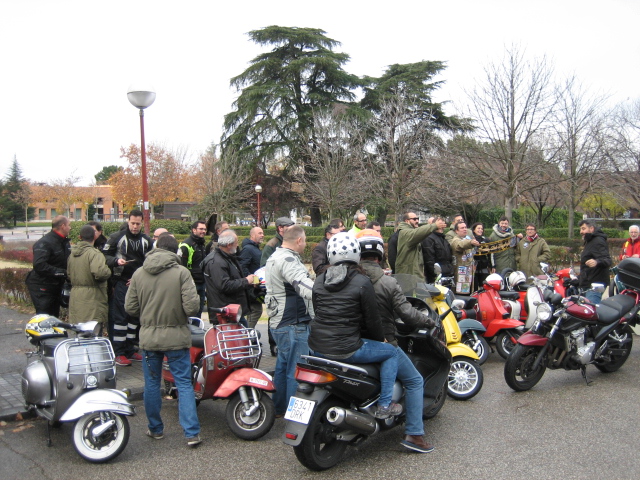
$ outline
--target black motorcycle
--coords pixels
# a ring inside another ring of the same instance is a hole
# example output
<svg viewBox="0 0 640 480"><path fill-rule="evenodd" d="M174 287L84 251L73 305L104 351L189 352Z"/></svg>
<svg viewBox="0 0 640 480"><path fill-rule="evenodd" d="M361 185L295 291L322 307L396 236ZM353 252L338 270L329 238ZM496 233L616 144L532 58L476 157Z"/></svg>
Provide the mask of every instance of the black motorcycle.
<svg viewBox="0 0 640 480"><path fill-rule="evenodd" d="M404 416L376 419L374 415L380 392L379 364L361 364L355 365L312 356L303 356L305 363L298 363L295 376L299 386L295 396L291 397L285 417L286 422L283 442L294 447L295 455L302 465L312 470L320 471L333 467L342 459L348 446L358 445L381 430L392 428L403 421ZM443 329L439 321L436 327L409 332L401 321L396 320L398 331L397 340L400 347L404 350L424 379L424 395L423 418L427 419L435 416L442 407L446 398L448 376L450 368L451 356L447 348ZM401 383L396 381L391 402L404 404L404 391Z"/></svg>

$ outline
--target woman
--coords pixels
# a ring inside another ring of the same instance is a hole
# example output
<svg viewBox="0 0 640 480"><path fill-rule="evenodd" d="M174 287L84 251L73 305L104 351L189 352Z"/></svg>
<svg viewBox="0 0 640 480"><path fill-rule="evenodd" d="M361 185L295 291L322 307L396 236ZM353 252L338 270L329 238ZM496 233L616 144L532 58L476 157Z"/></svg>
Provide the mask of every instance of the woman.
<svg viewBox="0 0 640 480"><path fill-rule="evenodd" d="M474 291L477 291L483 284L485 278L494 271L491 260L491 255L480 255L476 254L474 257L476 268L474 280ZM487 243L490 241L484 236L484 227L482 223L478 222L471 225L471 230L474 237L480 244Z"/></svg>
<svg viewBox="0 0 640 480"><path fill-rule="evenodd" d="M391 402L393 389L398 367L397 348L385 341L384 331L377 307L376 297L372 283L358 264L360 260L360 245L354 237L344 231L334 235L328 242L327 253L330 265L315 281L312 296L315 318L311 321L308 342L310 349L318 356L343 361L347 363L381 363L380 375L381 391L377 409L375 413L376 418L385 418L402 414L402 406ZM361 330L367 331L364 339Z"/></svg>

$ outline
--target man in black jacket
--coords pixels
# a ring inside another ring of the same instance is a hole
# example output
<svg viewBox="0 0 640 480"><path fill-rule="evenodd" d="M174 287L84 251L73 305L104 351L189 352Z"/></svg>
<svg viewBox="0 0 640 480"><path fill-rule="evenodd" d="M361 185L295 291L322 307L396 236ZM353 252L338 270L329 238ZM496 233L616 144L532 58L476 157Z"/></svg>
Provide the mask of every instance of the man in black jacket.
<svg viewBox="0 0 640 480"><path fill-rule="evenodd" d="M612 262L609 252L607 241L607 237L602 231L592 220L583 220L579 222L580 233L584 241L584 248L581 254L581 261L579 279L579 287L586 289L590 288L592 283L600 283L608 286L610 279L609 272ZM602 293L589 290L585 295L587 299L593 303L600 303L602 297Z"/></svg>
<svg viewBox="0 0 640 480"><path fill-rule="evenodd" d="M264 233L262 227L256 226L251 229L249 238L245 238L242 243L242 249L238 255L238 260L242 268L244 277L254 273L260 268L261 253L260 246L264 238ZM252 290L249 295L251 313L248 317L248 323L250 328L255 328L262 314L263 309L262 306L263 304L256 299L259 290Z"/></svg>
<svg viewBox="0 0 640 480"><path fill-rule="evenodd" d="M452 252L451 247L445 236L444 229L440 228L427 237L422 243L423 253L425 268L425 276L428 283L433 283L437 276L435 269L435 262L441 266L442 277L454 277L454 273L452 261ZM435 220L443 220L441 216Z"/></svg>
<svg viewBox="0 0 640 480"><path fill-rule="evenodd" d="M69 219L63 216L56 216L52 222L52 230L45 235L33 245L33 270L27 275L26 283L37 314L43 313L58 317L60 312L60 299L63 285L67 275L67 260L70 254L70 245L68 237L71 228Z"/></svg>
<svg viewBox="0 0 640 480"><path fill-rule="evenodd" d="M327 255L327 246L328 242L332 236L340 232L340 227L336 224L330 224L324 229L324 239L318 243L312 252L312 267L317 277L328 268L330 264Z"/></svg>
<svg viewBox="0 0 640 480"><path fill-rule="evenodd" d="M204 238L206 234L207 228L205 223L201 221L196 221L191 226L191 235L180 244L177 254L181 257L182 265L190 271L200 299L200 304L198 317L201 317L204 306L205 298L205 279L200 264L206 256L205 251L205 242Z"/></svg>
<svg viewBox="0 0 640 480"><path fill-rule="evenodd" d="M152 241L146 234L142 233L142 225L143 213L138 210L132 210L129 214L127 225L122 229L110 235L103 249L107 264L113 271L112 282L114 286L110 307L110 333L116 358L116 364L123 366L131 366L131 359L142 362L142 355L134 351L140 326L138 318L130 316L124 309L125 299L133 273L142 266L146 255L152 248Z"/></svg>

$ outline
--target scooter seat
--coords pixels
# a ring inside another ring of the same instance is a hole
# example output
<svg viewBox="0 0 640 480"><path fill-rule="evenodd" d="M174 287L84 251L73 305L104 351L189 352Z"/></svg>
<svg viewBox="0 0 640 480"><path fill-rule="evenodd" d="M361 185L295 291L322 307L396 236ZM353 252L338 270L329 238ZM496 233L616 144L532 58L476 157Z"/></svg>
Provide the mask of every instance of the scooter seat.
<svg viewBox="0 0 640 480"><path fill-rule="evenodd" d="M321 367L325 367L329 366L337 368L352 367L354 370L362 372L364 370L365 373L371 377L379 379L380 373L380 364L350 364L346 361L342 360L332 360L321 357L308 356L302 355L303 358L308 364Z"/></svg>
<svg viewBox="0 0 640 480"><path fill-rule="evenodd" d="M204 349L204 339L205 331L198 327L192 326L194 325L189 325L190 331L191 329L191 334L192 346L196 348L200 348Z"/></svg>
<svg viewBox="0 0 640 480"><path fill-rule="evenodd" d="M59 343L68 339L65 337L63 338L53 338L42 340L41 344L43 349L44 356L49 357L53 357L55 349Z"/></svg>
<svg viewBox="0 0 640 480"><path fill-rule="evenodd" d="M501 298L508 300L512 300L516 301L520 298L520 294L518 292L504 291L500 291L499 294Z"/></svg>

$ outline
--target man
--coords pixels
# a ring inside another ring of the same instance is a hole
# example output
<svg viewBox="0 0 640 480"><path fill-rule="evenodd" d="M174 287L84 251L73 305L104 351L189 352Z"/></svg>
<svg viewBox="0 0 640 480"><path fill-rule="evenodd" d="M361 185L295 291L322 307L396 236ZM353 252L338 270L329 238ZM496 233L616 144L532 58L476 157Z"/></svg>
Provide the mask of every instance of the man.
<svg viewBox="0 0 640 480"><path fill-rule="evenodd" d="M492 259L492 265L494 266L495 272L500 274L506 269L517 270L517 264L515 256L515 250L517 239L520 239L524 236L521 234L515 235L509 225L509 219L505 216L501 216L497 225L493 225L493 231L490 236L490 242L511 238L512 246L500 252L494 253Z"/></svg>
<svg viewBox="0 0 640 480"><path fill-rule="evenodd" d="M330 220L329 224L332 225L336 225L339 229L341 232L346 231L346 228L342 219L338 218L336 218L331 220Z"/></svg>
<svg viewBox="0 0 640 480"><path fill-rule="evenodd" d="M70 246L68 235L71 229L69 218L60 215L55 217L52 222L52 230L33 244L33 269L27 276L25 281L37 314L46 314L56 317L60 316L60 299L63 286L67 276L67 260L70 254Z"/></svg>
<svg viewBox="0 0 640 480"><path fill-rule="evenodd" d="M108 239L103 235L103 228L100 222L96 221L90 221L86 223L91 226L95 229L95 233L93 246L101 252Z"/></svg>
<svg viewBox="0 0 640 480"><path fill-rule="evenodd" d="M242 268L243 275L247 276L257 271L260 267L261 254L260 245L263 241L264 237L264 233L262 227L256 226L251 229L249 238L245 238L242 243L242 249L238 255L238 260ZM254 289L249 291L250 295L250 306L251 312L248 319L249 328L255 328L262 314L263 308L263 304L256 299L261 290Z"/></svg>
<svg viewBox="0 0 640 480"><path fill-rule="evenodd" d="M260 264L261 267L266 265L268 258L272 255L276 248L280 247L282 245L283 237L284 232L289 228L295 224L290 218L286 217L281 217L276 220L276 232L275 237L269 240L265 246L262 252Z"/></svg>
<svg viewBox="0 0 640 480"><path fill-rule="evenodd" d="M622 260L626 258L640 258L640 227L636 225L629 226L629 233L630 237L626 240L623 246L619 259Z"/></svg>
<svg viewBox="0 0 640 480"><path fill-rule="evenodd" d="M519 270L523 272L528 279L531 276L535 276L544 274L540 266L541 262L548 262L551 257L551 251L546 241L537 234L536 226L532 223L528 223L525 228L526 237L517 244L516 251L516 261Z"/></svg>
<svg viewBox="0 0 640 480"><path fill-rule="evenodd" d="M396 230L389 238L387 242L388 254L388 263L391 269L394 274L396 273L395 268L396 268L397 250L398 238L399 234L399 230Z"/></svg>
<svg viewBox="0 0 640 480"><path fill-rule="evenodd" d="M215 252L210 260L205 263L203 271L205 277L207 301L208 308L221 308L231 304L239 304L242 309L242 316L241 323L247 326L246 317L250 312L248 295L250 290L254 289L254 282L257 278L254 274L244 275L236 256L238 241L237 235L231 229L222 232L218 238L218 245L212 253ZM212 325L217 323L216 314L209 309L209 318Z"/></svg>
<svg viewBox="0 0 640 480"><path fill-rule="evenodd" d="M108 319L108 305L107 282L111 275L111 271L106 263L104 255L94 247L96 229L90 225L84 225L80 231L80 241L71 248L71 254L68 260L67 268L69 280L73 286L70 297L69 312L69 322L73 324L93 320L105 324Z"/></svg>
<svg viewBox="0 0 640 480"><path fill-rule="evenodd" d="M211 241L206 245L205 252L208 255L212 251L218 246L218 239L220 234L224 231L228 230L229 226L228 222L224 221L218 221L214 226L214 233L212 234Z"/></svg>
<svg viewBox="0 0 640 480"><path fill-rule="evenodd" d="M178 255L181 259L182 265L190 271L200 299L200 307L197 315L200 319L204 307L205 297L205 279L200 264L205 259L205 242L204 238L206 234L207 228L205 223L201 221L195 221L191 226L191 233L189 237L179 244Z"/></svg>
<svg viewBox="0 0 640 480"><path fill-rule="evenodd" d="M309 334L309 324L313 315L313 308L311 304L313 284L307 269L302 262L300 255L305 251L306 237L303 227L293 225L284 232L282 245L276 249L267 261L265 279L267 290L265 302L269 316L269 327L278 348L274 379L276 390L273 397L276 415L284 415L290 398L296 392L295 367L301 356L309 354L308 338Z"/></svg>
<svg viewBox="0 0 640 480"><path fill-rule="evenodd" d="M607 242L607 237L602 231L592 220L582 220L579 222L580 232L584 242L584 248L581 254L580 262L579 287L582 289L590 289L592 283L600 283L606 286L610 282L609 269L612 264ZM602 293L588 290L585 296L589 301L596 304L600 302L602 297Z"/></svg>
<svg viewBox="0 0 640 480"><path fill-rule="evenodd" d="M455 266L454 270L455 276L455 293L467 295L471 293L473 281L474 248L481 244L474 238L468 237L466 222L460 221L454 227L455 236L450 243L452 252L455 258Z"/></svg>
<svg viewBox="0 0 640 480"><path fill-rule="evenodd" d="M152 240L153 238L153 245L155 246L160 236L164 233L168 233L168 230L165 228L158 228L154 231L153 235Z"/></svg>
<svg viewBox="0 0 640 480"><path fill-rule="evenodd" d="M361 212L357 212L353 217L354 223L352 228L347 232L354 237L362 230L366 228L367 218L365 214Z"/></svg>
<svg viewBox="0 0 640 480"><path fill-rule="evenodd" d="M413 327L434 327L433 321L410 305L395 278L385 275L380 265L384 252L384 246L382 238L378 232L366 229L360 232L358 240L361 248L361 260L360 264L371 281L373 285L376 297L376 301L384 329L386 341L397 348L398 366L397 377L403 384L405 388L405 407L406 413L405 436L401 444L407 448L422 453L429 453L435 448L424 440L424 425L422 420L424 380L406 354L398 347L396 336L395 319L399 318L406 324Z"/></svg>
<svg viewBox="0 0 640 480"><path fill-rule="evenodd" d="M440 228L444 229L447 225L442 220L437 221L433 224L427 224L419 227L419 218L414 212L410 211L404 214L403 219L399 226L398 247L394 273L415 275L424 278L425 273L421 242L429 235Z"/></svg>
<svg viewBox="0 0 640 480"><path fill-rule="evenodd" d="M142 356L135 351L139 329L139 319L128 315L124 308L126 294L132 277L136 270L142 266L146 255L152 248L151 239L142 232L142 225L143 213L138 210L131 210L126 227L110 235L103 249L107 264L113 271L112 282L114 286L113 294L109 308L113 319L112 340L117 365L124 366L131 366L131 359L142 362Z"/></svg>
<svg viewBox="0 0 640 480"><path fill-rule="evenodd" d="M125 309L130 315L140 318L140 348L144 355L143 370L145 383L144 388L144 403L148 424L147 436L158 440L164 438L164 425L160 414L162 403L160 387L162 377L163 359L166 357L178 391L179 399L178 406L179 420L189 447L194 447L201 443L200 429L191 377L191 362L190 358L191 334L188 324L188 317L196 314L199 304L199 298L190 272L182 266L177 254L178 244L175 238L165 234L159 238L154 249L148 254L143 266L134 273L126 297Z"/></svg>
<svg viewBox="0 0 640 480"><path fill-rule="evenodd" d="M436 279L437 275L435 271L435 264L438 263L441 268L441 273L443 277L454 277L454 269L452 261L453 258L450 244L445 237L444 228L438 228L421 243L425 267L425 276L428 283L434 283ZM437 217L432 224L439 220L439 225L445 224L443 217Z"/></svg>
<svg viewBox="0 0 640 480"><path fill-rule="evenodd" d="M448 231L446 232L445 236L446 240L450 243L454 239L456 235L455 230L454 228L457 223L465 221L462 215L458 214L453 215L453 220Z"/></svg>
<svg viewBox="0 0 640 480"><path fill-rule="evenodd" d="M329 265L329 261L327 257L327 245L330 238L341 231L338 225L332 224L328 224L324 231L324 238L314 248L312 252L312 266L316 275L319 275L327 269Z"/></svg>

